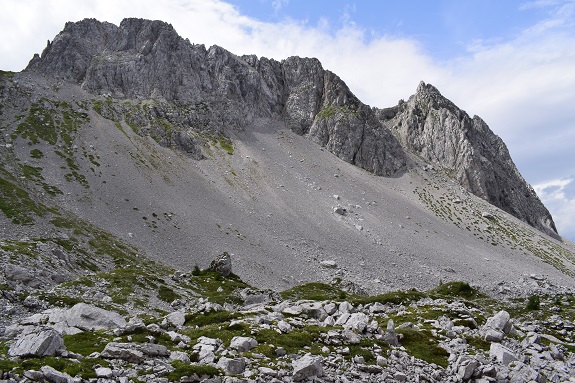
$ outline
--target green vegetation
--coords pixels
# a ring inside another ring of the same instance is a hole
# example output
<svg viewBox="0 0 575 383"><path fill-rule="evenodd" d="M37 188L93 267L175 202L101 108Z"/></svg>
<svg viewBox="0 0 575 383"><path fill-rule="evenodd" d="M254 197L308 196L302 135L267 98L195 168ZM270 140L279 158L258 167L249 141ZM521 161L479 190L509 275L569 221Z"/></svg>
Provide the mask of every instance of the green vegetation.
<svg viewBox="0 0 575 383"><path fill-rule="evenodd" d="M95 352L102 352L106 344L112 341L113 336L102 331L87 331L76 334L63 336L65 345L67 350L76 353L87 356Z"/></svg>
<svg viewBox="0 0 575 383"><path fill-rule="evenodd" d="M400 342L408 351L412 355L429 363L434 363L443 367L447 367L449 354L446 350L438 346L436 341L429 331L423 330L418 331L410 328L397 329L397 333L402 335L403 337Z"/></svg>
<svg viewBox="0 0 575 383"><path fill-rule="evenodd" d="M199 377L206 376L210 377L222 375L222 371L212 366L208 365L201 365L189 364L179 361L172 362L172 366L176 369L165 377L170 381L180 381L181 377L187 376L189 377L195 375Z"/></svg>
<svg viewBox="0 0 575 383"><path fill-rule="evenodd" d="M320 334L329 332L329 328L311 325L301 328L293 329L292 332L279 334L275 330L269 329L261 329L255 336L255 338L259 344L253 351L256 352L260 352L271 358L276 358L274 350L270 345L277 347L281 347L285 349L287 353L297 353L301 350L312 345L320 340ZM316 349L314 353L319 354L320 350Z"/></svg>
<svg viewBox="0 0 575 383"><path fill-rule="evenodd" d="M316 300L320 301L327 300L344 300L348 295L343 291L333 286L323 283L314 282L296 286L288 290L280 292L280 294L283 299L296 300Z"/></svg>
<svg viewBox="0 0 575 383"><path fill-rule="evenodd" d="M19 185L20 182L9 172L0 166L0 209L4 214L8 218L15 224L26 225L32 225L35 221L34 216L38 216L43 217L50 211L47 207L35 201L23 187Z"/></svg>
<svg viewBox="0 0 575 383"><path fill-rule="evenodd" d="M540 308L540 299L538 295L530 295L528 299L526 308L528 309L526 310L539 310Z"/></svg>
<svg viewBox="0 0 575 383"><path fill-rule="evenodd" d="M241 304L243 301L238 291L250 286L248 285L235 275L231 273L227 278L214 271L201 271L199 275L192 275L189 281L190 288L195 292L209 299L210 302L222 304L227 303Z"/></svg>

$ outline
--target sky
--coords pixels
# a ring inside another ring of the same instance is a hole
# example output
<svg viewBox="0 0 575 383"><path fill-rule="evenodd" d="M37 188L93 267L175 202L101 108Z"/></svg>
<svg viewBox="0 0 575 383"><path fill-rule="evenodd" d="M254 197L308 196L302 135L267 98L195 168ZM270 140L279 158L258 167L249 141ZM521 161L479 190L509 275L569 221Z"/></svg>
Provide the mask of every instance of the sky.
<svg viewBox="0 0 575 383"><path fill-rule="evenodd" d="M380 107L391 107L414 93L420 80L433 84L444 95L470 115L478 115L504 140L517 167L528 183L532 185L553 216L560 234L575 242L575 0L226 0L0 0L0 69L19 71L63 29L65 22L91 17L118 25L126 16L162 20L172 24L178 33L192 42L210 45L217 44L236 54L251 54L281 60L293 55L319 58L325 68L335 72L365 104Z"/></svg>

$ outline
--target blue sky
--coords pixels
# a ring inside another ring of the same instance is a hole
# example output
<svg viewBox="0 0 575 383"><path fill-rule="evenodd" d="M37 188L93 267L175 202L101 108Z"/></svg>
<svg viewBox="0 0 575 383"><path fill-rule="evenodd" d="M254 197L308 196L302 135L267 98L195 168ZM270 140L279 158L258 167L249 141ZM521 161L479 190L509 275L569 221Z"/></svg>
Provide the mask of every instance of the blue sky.
<svg viewBox="0 0 575 383"><path fill-rule="evenodd" d="M41 53L48 39L52 40L67 22L92 17L118 25L124 17L139 17L170 22L180 34L194 43L217 44L236 54L254 54L281 60L292 55L319 58L324 67L338 74L362 101L372 106L389 107L413 94L420 80L433 84L447 97L471 115L479 115L505 142L516 165L552 213L560 234L575 241L575 98L575 0L362 0L107 0L89 1L67 0L0 0L0 34L0 69L18 71L24 68L34 53Z"/></svg>
<svg viewBox="0 0 575 383"><path fill-rule="evenodd" d="M528 6L527 1L499 0L442 0L374 1L318 0L309 1L299 0L229 0L241 13L265 22L274 23L290 19L312 26L321 27L327 25L332 34L347 23L353 23L366 31L365 38L369 39L387 35L411 38L420 42L423 50L439 61L446 60L465 54L471 41L503 41L515 36L544 17L547 11L544 7Z"/></svg>

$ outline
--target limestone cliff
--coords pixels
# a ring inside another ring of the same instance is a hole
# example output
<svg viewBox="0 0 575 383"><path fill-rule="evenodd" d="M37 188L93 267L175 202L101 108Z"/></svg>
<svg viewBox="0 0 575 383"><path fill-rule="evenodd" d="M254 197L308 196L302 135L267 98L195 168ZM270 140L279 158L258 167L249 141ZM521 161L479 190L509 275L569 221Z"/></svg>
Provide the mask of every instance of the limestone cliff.
<svg viewBox="0 0 575 383"><path fill-rule="evenodd" d="M196 45L180 37L171 25L158 21L126 19L118 26L90 19L74 23L67 23L63 31L46 47L42 55L33 57L26 70L61 78L81 85L84 90L93 94L121 98L153 99L158 102L148 112L180 127L176 131L153 127L162 144L182 149L196 158L202 158L188 131L211 130L216 131L245 130L257 123L283 123L296 133L307 137L342 159L378 175L397 176L407 169L407 152L411 152L447 170L464 188L548 234L555 235L556 229L549 213L516 169L504 144L479 117L471 118L429 85L422 84L408 102L383 110L372 108L360 102L337 75L323 68L317 59L293 57L280 61L252 56L239 57L217 46Z"/></svg>
<svg viewBox="0 0 575 383"><path fill-rule="evenodd" d="M440 94L438 90L431 85L421 82L415 95L411 96L408 101L391 108L377 112L381 121L396 132L407 151L415 153L430 162L444 169L467 190L505 211L550 235L556 235L556 229L551 215L541 202L533 189L523 178L513 162L503 141L493 133L485 122L477 116L469 117L466 113Z"/></svg>

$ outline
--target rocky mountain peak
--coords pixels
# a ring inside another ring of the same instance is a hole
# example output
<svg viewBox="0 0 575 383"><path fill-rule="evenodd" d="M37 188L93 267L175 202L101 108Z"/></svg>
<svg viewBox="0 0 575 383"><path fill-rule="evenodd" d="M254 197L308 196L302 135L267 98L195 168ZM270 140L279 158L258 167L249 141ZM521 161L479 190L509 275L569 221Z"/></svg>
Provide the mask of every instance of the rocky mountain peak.
<svg viewBox="0 0 575 383"><path fill-rule="evenodd" d="M388 112L381 113L380 117L398 136L408 151L412 152L443 169L460 183L464 188L514 216L552 236L558 235L551 215L539 199L531 186L524 180L512 160L505 144L479 116L471 117L442 95L434 86L421 82L415 94L406 102Z"/></svg>
<svg viewBox="0 0 575 383"><path fill-rule="evenodd" d="M290 57L280 62L253 55L239 57L218 46L206 47L193 44L179 36L171 25L163 22L138 19L125 19L117 26L92 19L88 19L75 23L69 23L40 56L33 59L25 70L59 77L77 84L89 93L127 99L151 99L196 108L202 104L203 117L186 124L197 130L248 129L263 118L281 124L326 148L340 158L378 175L395 176L402 174L407 168L407 152L411 152L444 170L467 190L548 234L556 235L556 230L550 214L516 169L505 145L478 116L472 118L445 97L432 85L421 82L407 102L382 111L363 104L337 75L323 68L319 59ZM181 132L164 132L162 142L181 142ZM156 105L155 110L163 116L169 114Z"/></svg>

